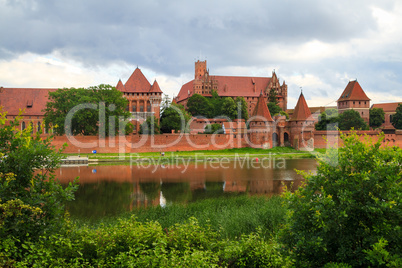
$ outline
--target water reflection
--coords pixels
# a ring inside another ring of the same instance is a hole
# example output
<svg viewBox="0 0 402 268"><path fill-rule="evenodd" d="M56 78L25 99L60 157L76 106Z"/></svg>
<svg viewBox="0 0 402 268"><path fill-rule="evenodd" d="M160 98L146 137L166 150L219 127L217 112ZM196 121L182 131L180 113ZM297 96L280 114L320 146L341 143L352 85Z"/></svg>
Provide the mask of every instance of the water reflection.
<svg viewBox="0 0 402 268"><path fill-rule="evenodd" d="M76 200L68 204L68 210L73 217L98 219L102 217L116 215L138 208L165 204L195 202L199 200L223 196L239 195L244 194L248 195L257 194L270 195L281 194L284 186L296 188L302 183L302 177L296 174L295 169L304 170L316 170L316 161L312 159L294 159L284 160L281 165L270 165L254 159L241 164L232 161L222 165L212 162L189 163L181 165L166 164L162 165L149 165L139 164L135 165L85 166L74 167L68 166L62 167L56 171L56 177L65 184L71 181L76 177L80 176L80 187L76 194Z"/></svg>

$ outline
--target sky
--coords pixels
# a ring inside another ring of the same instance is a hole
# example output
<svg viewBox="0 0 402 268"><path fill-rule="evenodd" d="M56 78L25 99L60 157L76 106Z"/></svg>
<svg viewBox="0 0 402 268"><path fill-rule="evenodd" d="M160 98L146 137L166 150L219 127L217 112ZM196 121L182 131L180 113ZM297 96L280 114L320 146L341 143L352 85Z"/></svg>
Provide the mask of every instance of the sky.
<svg viewBox="0 0 402 268"><path fill-rule="evenodd" d="M288 108L295 107L301 88L309 106L327 106L334 105L349 81L356 78L373 103L402 101L402 1L398 0L294 0L250 0L246 1L226 0L219 1L155 0L136 1L132 0L0 0L0 86L7 87L53 88L74 87L86 87L102 84L116 85L120 78L124 84L136 67L140 68L151 84L156 79L162 91L172 97L177 95L182 85L193 79L195 60L206 60L211 75L257 76L270 77L274 69L281 82L285 81L288 86Z"/></svg>

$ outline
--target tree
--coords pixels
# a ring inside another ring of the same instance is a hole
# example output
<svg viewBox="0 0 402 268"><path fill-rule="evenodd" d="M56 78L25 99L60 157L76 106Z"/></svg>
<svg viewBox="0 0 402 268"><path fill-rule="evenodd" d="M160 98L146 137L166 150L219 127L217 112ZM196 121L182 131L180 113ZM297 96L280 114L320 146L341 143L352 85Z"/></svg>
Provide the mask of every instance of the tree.
<svg viewBox="0 0 402 268"><path fill-rule="evenodd" d="M338 124L339 129L342 130L350 130L353 128L357 130L359 129L363 130L367 130L369 128L368 127L365 121L363 120L358 112L352 109L351 110L347 110L343 112L343 113L339 115Z"/></svg>
<svg viewBox="0 0 402 268"><path fill-rule="evenodd" d="M337 130L339 121L338 112L338 110L336 109L328 109L323 112L320 115L318 119L318 123L315 125L315 129L318 130Z"/></svg>
<svg viewBox="0 0 402 268"><path fill-rule="evenodd" d="M172 103L168 108L164 109L160 120L161 121L160 126L161 131L164 133L171 133L173 129L174 130L176 131L187 132L187 124L190 119L191 119L191 115L186 111L185 110L183 106L178 104Z"/></svg>
<svg viewBox="0 0 402 268"><path fill-rule="evenodd" d="M237 105L233 98L229 97L225 97L227 98L224 98L222 106L222 115L226 116L232 120L237 118L238 111L237 110Z"/></svg>
<svg viewBox="0 0 402 268"><path fill-rule="evenodd" d="M191 113L194 116L203 116L208 118L213 117L214 113L214 108L207 98L203 96L198 94L193 94L189 99L187 103L187 111Z"/></svg>
<svg viewBox="0 0 402 268"><path fill-rule="evenodd" d="M239 117L239 113L237 116L238 118L243 119L247 121L249 117L248 112L248 105L244 98L245 97L237 97L236 100L237 107L238 106L240 102L240 110L241 112Z"/></svg>
<svg viewBox="0 0 402 268"><path fill-rule="evenodd" d="M385 114L382 108L371 108L369 112L369 123L370 127L375 128L377 128L381 126L385 121Z"/></svg>
<svg viewBox="0 0 402 268"><path fill-rule="evenodd" d="M216 90L211 90L211 93L212 97L208 99L208 100L212 106L214 111L212 115L211 114L211 118L217 117L222 115L222 109L223 101L224 99L220 97L219 96Z"/></svg>
<svg viewBox="0 0 402 268"><path fill-rule="evenodd" d="M46 105L45 112L45 116L44 120L47 127L52 126L56 134L61 135L65 134L65 127L71 129L71 134L76 135L112 135L119 132L121 120L125 120L130 117L130 113L127 109L128 101L123 97L123 93L108 85L101 85L87 89L81 88L69 88L59 89L54 92L49 92L49 100ZM127 132L133 132L128 123L123 131ZM69 112L71 116L71 124L69 124ZM108 132L113 129L112 133Z"/></svg>
<svg viewBox="0 0 402 268"><path fill-rule="evenodd" d="M280 114L280 113L282 110L278 105L272 102L269 102L267 105L271 115L272 116L279 114Z"/></svg>
<svg viewBox="0 0 402 268"><path fill-rule="evenodd" d="M401 261L400 251L402 232L401 226L402 218L401 202L402 194L402 149L395 147L380 147L384 136L380 136L377 142L365 141L354 132L347 136L341 135L344 146L338 149L327 150L326 154L318 158L318 166L316 175L299 172L305 177L305 184L293 193L287 190L284 195L289 210L287 223L280 237L292 256L296 259L295 267L323 267L326 263L333 262L346 263L354 267L384 267L394 261L394 267L400 267Z"/></svg>
<svg viewBox="0 0 402 268"><path fill-rule="evenodd" d="M4 241L8 238L12 239L18 245L29 239L35 240L45 233L48 235L59 230L64 220L64 206L67 201L73 199L77 186L74 182L64 189L56 180L53 173L54 169L58 166L61 158L61 152L63 148L56 152L51 143L51 137L42 140L40 136L41 132L31 135L31 125L24 130L20 130L19 116L12 121L6 119L6 113L2 111L0 106L0 241Z"/></svg>
<svg viewBox="0 0 402 268"><path fill-rule="evenodd" d="M150 116L152 117L148 117L140 126L140 129L139 134L147 134L151 135L156 134L160 134L160 128L159 124L158 119L155 118L155 116Z"/></svg>
<svg viewBox="0 0 402 268"><path fill-rule="evenodd" d="M269 101L267 105L271 115L272 116L279 114L283 110L279 107L278 103L276 89L272 88L271 88L268 95L268 101Z"/></svg>
<svg viewBox="0 0 402 268"><path fill-rule="evenodd" d="M402 129L402 104L398 104L398 106L396 110L396 112L392 117L392 125L397 129Z"/></svg>
<svg viewBox="0 0 402 268"><path fill-rule="evenodd" d="M210 124L206 125L204 132L204 134L223 134L224 132L222 126L218 123L213 123L215 124Z"/></svg>
<svg viewBox="0 0 402 268"><path fill-rule="evenodd" d="M275 103L273 104L278 105L278 103L276 89L272 88L271 88L268 95L268 101L271 103Z"/></svg>

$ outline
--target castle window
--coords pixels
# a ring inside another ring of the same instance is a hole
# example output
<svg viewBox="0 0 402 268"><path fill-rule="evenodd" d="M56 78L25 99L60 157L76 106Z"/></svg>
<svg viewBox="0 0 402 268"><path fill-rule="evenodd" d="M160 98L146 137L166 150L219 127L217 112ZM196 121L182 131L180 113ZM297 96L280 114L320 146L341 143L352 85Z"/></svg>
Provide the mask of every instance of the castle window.
<svg viewBox="0 0 402 268"><path fill-rule="evenodd" d="M39 121L37 124L37 131L40 132L41 130L41 124Z"/></svg>
<svg viewBox="0 0 402 268"><path fill-rule="evenodd" d="M25 130L26 127L25 122L22 122L21 126L21 130Z"/></svg>
<svg viewBox="0 0 402 268"><path fill-rule="evenodd" d="M133 104L132 107L132 112L136 112L137 109L136 104Z"/></svg>
<svg viewBox="0 0 402 268"><path fill-rule="evenodd" d="M361 104L360 100L359 102L359 106Z"/></svg>
<svg viewBox="0 0 402 268"><path fill-rule="evenodd" d="M353 101L354 106L355 105L355 101Z"/></svg>

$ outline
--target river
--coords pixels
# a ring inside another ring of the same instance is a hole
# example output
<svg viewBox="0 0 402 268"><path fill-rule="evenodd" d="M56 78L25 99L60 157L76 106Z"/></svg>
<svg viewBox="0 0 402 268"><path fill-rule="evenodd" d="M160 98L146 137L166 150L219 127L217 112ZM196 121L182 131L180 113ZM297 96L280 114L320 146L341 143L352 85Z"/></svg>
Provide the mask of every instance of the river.
<svg viewBox="0 0 402 268"><path fill-rule="evenodd" d="M251 158L247 159L225 159L218 161L191 162L185 159L167 160L156 162L152 160L142 162L131 165L127 163L123 165L63 166L56 170L56 177L65 185L79 175L79 186L75 200L67 204L67 208L72 217L91 219L98 219L104 217L117 215L140 208L159 205L164 206L174 203L187 203L213 197L240 195L279 195L283 190L284 186L295 189L302 183L303 179L295 170L315 171L317 166L316 159L262 159Z"/></svg>

